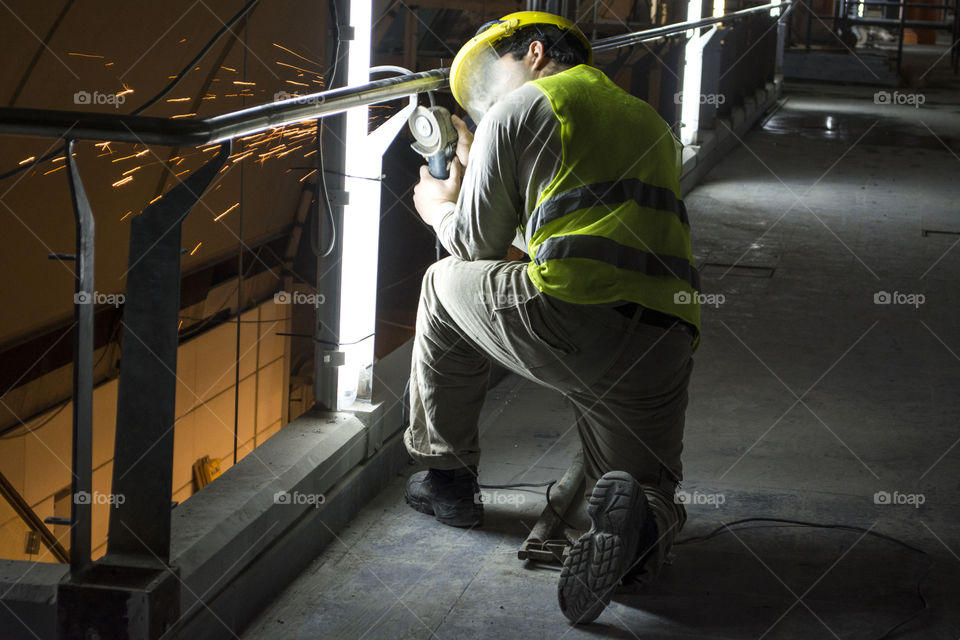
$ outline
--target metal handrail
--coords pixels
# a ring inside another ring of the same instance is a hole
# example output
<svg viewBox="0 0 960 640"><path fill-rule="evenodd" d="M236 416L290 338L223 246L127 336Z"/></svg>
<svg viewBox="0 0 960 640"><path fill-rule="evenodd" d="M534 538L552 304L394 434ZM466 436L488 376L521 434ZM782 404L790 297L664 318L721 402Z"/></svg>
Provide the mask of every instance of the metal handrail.
<svg viewBox="0 0 960 640"><path fill-rule="evenodd" d="M449 84L449 69L443 68L379 80L362 85L305 95L210 117L190 120L131 115L7 107L0 108L0 133L43 137L125 142L169 146L201 146L261 132L268 129L340 113L348 109L443 88ZM751 14L778 9L782 9L781 19L793 5L789 0L779 4L773 3L733 12L724 16L684 22L597 40L593 45L594 51L604 51L682 33L689 30L722 22L738 21Z"/></svg>
<svg viewBox="0 0 960 640"><path fill-rule="evenodd" d="M738 21L752 14L779 9L784 11L778 19L782 18L792 6L792 2L789 0L778 4L774 3L745 9L733 12L720 16L673 24L647 30L600 39L592 43L593 52L598 52L662 38L667 36L678 35L691 29L703 27L723 22Z"/></svg>

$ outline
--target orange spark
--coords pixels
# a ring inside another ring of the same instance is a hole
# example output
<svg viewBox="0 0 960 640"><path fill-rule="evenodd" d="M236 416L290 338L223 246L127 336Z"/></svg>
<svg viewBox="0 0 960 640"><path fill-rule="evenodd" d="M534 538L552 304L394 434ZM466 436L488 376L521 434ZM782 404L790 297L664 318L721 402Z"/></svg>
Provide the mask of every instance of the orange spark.
<svg viewBox="0 0 960 640"><path fill-rule="evenodd" d="M240 203L238 202L214 218L214 221L218 221L229 213L233 210L238 207Z"/></svg>
<svg viewBox="0 0 960 640"><path fill-rule="evenodd" d="M315 65L319 66L319 63L309 59L291 50L276 43L271 43L276 47L289 53L305 61Z"/></svg>
<svg viewBox="0 0 960 640"><path fill-rule="evenodd" d="M294 69L302 72L309 73L313 75L320 75L316 73L316 72L292 65L284 62L276 61L276 64Z"/></svg>

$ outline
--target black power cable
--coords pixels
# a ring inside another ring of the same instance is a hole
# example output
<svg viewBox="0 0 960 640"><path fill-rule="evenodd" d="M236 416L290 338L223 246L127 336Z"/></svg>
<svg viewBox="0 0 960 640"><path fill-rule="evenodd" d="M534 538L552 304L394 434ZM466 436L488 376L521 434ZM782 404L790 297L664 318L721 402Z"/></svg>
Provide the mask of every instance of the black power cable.
<svg viewBox="0 0 960 640"><path fill-rule="evenodd" d="M886 640L900 629L916 619L929 609L929 603L923 591L923 585L932 567L932 560L926 551L893 536L859 526L833 523L820 523L798 520L768 517L748 517L720 525L706 534L684 538L675 542L673 546L679 546L704 542L725 533L734 531L734 526L750 523L775 523L781 525L828 529L835 529L862 533L891 543L923 556L928 561L916 584L915 589L920 605L918 609L886 630L877 640ZM498 485L479 485L480 488L501 489L547 486L546 499L548 507L568 528L575 529L555 509L550 500L550 489L558 480L542 483L521 483ZM738 527L738 530L753 528L754 527ZM644 560L645 556L633 564L638 564Z"/></svg>
<svg viewBox="0 0 960 640"><path fill-rule="evenodd" d="M930 607L922 588L932 566L932 560L926 551L892 536L859 526L831 523L820 523L798 520L767 517L749 517L722 524L706 534L697 536L691 536L675 542L674 546L703 542L726 532L734 532L731 527L742 524L757 522L777 523L783 525L828 529L836 529L862 533L895 544L908 550L921 555L927 560L927 564L916 584L915 590L921 607L907 617L895 624L875 640L884 640L891 637L895 632L920 616ZM740 530L754 527L739 527Z"/></svg>

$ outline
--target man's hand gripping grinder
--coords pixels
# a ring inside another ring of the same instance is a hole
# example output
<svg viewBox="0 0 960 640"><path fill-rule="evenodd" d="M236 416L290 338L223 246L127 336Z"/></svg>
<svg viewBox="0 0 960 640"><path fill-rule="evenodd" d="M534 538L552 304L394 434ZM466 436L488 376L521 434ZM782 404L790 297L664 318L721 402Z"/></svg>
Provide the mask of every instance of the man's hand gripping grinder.
<svg viewBox="0 0 960 640"><path fill-rule="evenodd" d="M456 153L458 134L452 122L450 111L441 106L428 107L418 106L411 115L407 123L415 140L410 147L427 160L429 173L435 178L445 181L449 176L449 165ZM436 255L438 261L447 254L437 237L436 242Z"/></svg>

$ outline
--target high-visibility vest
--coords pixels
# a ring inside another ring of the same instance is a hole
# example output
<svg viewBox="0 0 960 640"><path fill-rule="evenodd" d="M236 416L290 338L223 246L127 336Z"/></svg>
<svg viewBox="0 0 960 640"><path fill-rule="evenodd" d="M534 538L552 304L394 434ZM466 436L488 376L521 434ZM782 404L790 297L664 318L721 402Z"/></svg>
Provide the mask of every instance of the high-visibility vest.
<svg viewBox="0 0 960 640"><path fill-rule="evenodd" d="M597 68L581 65L531 82L546 95L561 126L563 161L553 181L541 192L524 230L531 262L526 270L532 282L544 293L572 303L587 304L630 302L682 319L696 328L698 342L700 329L699 278L691 253L688 219L680 190L681 146L668 125L649 104L621 90Z"/></svg>

